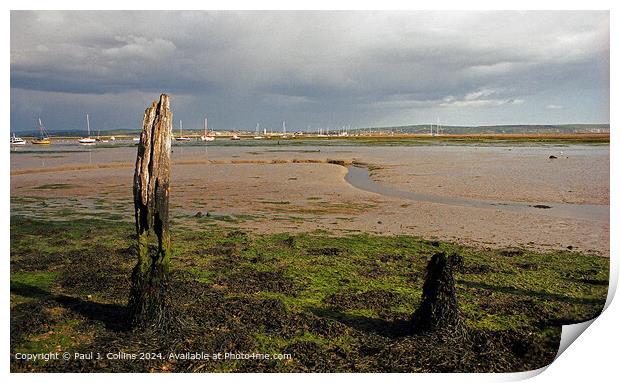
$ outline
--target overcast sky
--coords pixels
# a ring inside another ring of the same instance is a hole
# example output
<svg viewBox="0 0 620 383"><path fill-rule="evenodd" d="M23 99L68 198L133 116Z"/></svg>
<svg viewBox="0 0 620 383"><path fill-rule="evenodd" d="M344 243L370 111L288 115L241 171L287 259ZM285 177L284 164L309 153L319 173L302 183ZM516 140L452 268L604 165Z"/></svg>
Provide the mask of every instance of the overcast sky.
<svg viewBox="0 0 620 383"><path fill-rule="evenodd" d="M144 108L162 92L170 93L175 122L182 118L184 128L200 128L205 115L214 129L252 129L259 121L262 127L279 129L284 119L289 130L347 125L360 127L417 124L439 121L443 124L468 125L536 123L609 123L609 12L601 12L287 12L140 12L118 11L42 12L12 11L11 20L11 130L32 130L39 115L50 130L80 129L85 127L85 114L89 112L93 129L140 128Z"/></svg>

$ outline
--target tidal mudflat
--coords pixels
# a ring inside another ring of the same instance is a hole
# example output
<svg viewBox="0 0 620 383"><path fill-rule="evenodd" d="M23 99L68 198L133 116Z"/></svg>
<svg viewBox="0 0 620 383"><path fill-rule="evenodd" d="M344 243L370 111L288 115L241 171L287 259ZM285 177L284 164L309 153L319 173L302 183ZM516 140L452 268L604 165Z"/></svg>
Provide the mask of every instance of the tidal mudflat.
<svg viewBox="0 0 620 383"><path fill-rule="evenodd" d="M324 146L319 142L309 145L215 146L174 146L172 216L187 218L197 213L234 220L239 227L265 232L328 230L337 233L359 232L381 234L409 234L492 248L516 246L542 250L571 248L583 252L609 256L609 145L539 145L376 146L370 147L350 145ZM12 153L11 184L12 209L33 215L48 214L43 202L51 208L61 208L67 214L118 214L122 219L131 220L131 186L135 146L75 150L76 145L51 151ZM349 179L347 165L356 163L366 168L369 180ZM384 188L363 188L370 182ZM28 200L39 201L39 205L27 204Z"/></svg>
<svg viewBox="0 0 620 383"><path fill-rule="evenodd" d="M579 322L599 315L607 294L609 240L609 145L543 144L379 146L274 143L173 146L171 205L175 310L184 321L178 332L163 337L130 331L122 322L132 266L135 262L132 193L131 188L136 149L133 145L86 148L62 144L42 150L22 147L11 153L11 353L41 350L80 352L137 352L146 349L165 354L186 351L257 352L292 356L287 360L232 360L210 361L155 359L138 361L74 360L58 363L12 360L12 371L517 371L536 368L551 362L557 350L561 324ZM428 258L437 252L460 254L465 261L456 276L459 303L470 332L466 342L410 334L409 320L419 303Z"/></svg>

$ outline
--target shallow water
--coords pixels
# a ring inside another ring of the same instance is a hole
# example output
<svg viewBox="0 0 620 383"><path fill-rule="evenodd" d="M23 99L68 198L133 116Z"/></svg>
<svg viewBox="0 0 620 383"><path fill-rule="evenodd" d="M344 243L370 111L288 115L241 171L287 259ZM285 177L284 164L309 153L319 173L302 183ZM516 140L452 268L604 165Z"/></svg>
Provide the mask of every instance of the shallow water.
<svg viewBox="0 0 620 383"><path fill-rule="evenodd" d="M387 196L400 198L423 202L427 202L458 206L463 206L520 212L531 214L538 214L566 218L584 219L609 222L609 206L605 205L581 204L533 203L529 203L509 201L502 201L482 200L436 195L406 191L380 184L372 180L367 167L355 166L349 166L345 180L355 187L359 189Z"/></svg>
<svg viewBox="0 0 620 383"><path fill-rule="evenodd" d="M173 141L173 159L180 160L202 158L218 159L223 158L234 158L243 156L298 157L312 157L329 155L354 158L365 161L393 162L401 159L405 159L413 154L440 153L450 157L462 154L485 155L492 154L517 158L545 157L551 154L559 155L565 152L578 157L588 156L609 155L609 145L572 145L541 143L534 143L511 145L506 143L445 145L437 144L420 146L410 145L401 146L389 145L380 145L364 146L344 142L287 140L250 140L232 141L223 139L207 144L199 142L178 143ZM29 145L11 148L11 169L91 163L93 164L135 160L137 145L131 141L123 140L91 146L78 145L74 140L57 140L51 145Z"/></svg>

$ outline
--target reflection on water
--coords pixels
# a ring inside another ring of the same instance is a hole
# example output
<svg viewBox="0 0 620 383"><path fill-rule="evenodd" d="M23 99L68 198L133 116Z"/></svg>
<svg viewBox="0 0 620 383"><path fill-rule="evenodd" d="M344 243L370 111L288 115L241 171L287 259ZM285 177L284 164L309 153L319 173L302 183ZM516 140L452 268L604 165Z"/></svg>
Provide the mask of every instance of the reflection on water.
<svg viewBox="0 0 620 383"><path fill-rule="evenodd" d="M42 167L54 167L70 165L91 164L100 164L114 162L134 163L137 152L137 145L129 141L102 144L87 148L76 144L70 141L55 141L53 145L41 147L30 145L18 148L11 148L11 170ZM220 143L198 143L172 143L172 160L190 160L223 159L238 158L245 155L288 158L288 156L316 156L334 154L346 154L350 156L359 152L336 146L325 147L300 145L278 146L277 142L263 142L252 144L237 144L233 141L223 139ZM370 148L371 152L375 152L377 148ZM364 148L360 148L361 153L365 152Z"/></svg>
<svg viewBox="0 0 620 383"><path fill-rule="evenodd" d="M407 199L416 201L436 203L448 205L463 206L521 212L573 219L582 219L609 222L609 205L580 204L536 203L531 203L504 201L481 200L419 193L397 189L377 183L371 179L367 167L349 166L345 180L354 187L363 190L386 196Z"/></svg>

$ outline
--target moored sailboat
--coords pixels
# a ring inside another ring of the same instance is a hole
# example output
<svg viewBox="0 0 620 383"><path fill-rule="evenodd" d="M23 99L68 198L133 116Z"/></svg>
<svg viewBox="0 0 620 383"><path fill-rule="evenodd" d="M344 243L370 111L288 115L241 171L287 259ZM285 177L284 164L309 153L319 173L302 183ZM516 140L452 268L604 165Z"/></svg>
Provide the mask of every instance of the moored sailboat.
<svg viewBox="0 0 620 383"><path fill-rule="evenodd" d="M78 140L79 143L83 145L95 145L96 141L96 139L91 137L90 135L90 131L89 116L90 115L86 114L87 126L88 133L88 137L84 137Z"/></svg>
<svg viewBox="0 0 620 383"><path fill-rule="evenodd" d="M103 140L100 136L100 131L99 129L96 139L97 142L108 143L109 141L109 140L104 138Z"/></svg>
<svg viewBox="0 0 620 383"><path fill-rule="evenodd" d="M263 139L263 135L262 137L259 133L260 127L260 123L257 123L256 127L255 136L253 138L257 140Z"/></svg>
<svg viewBox="0 0 620 383"><path fill-rule="evenodd" d="M201 140L204 141L208 142L209 141L214 141L215 139L216 138L212 135L208 135L208 120L206 117L204 120L204 134L205 135L201 136Z"/></svg>
<svg viewBox="0 0 620 383"><path fill-rule="evenodd" d="M51 142L47 133L42 123L40 118L38 118L39 130L40 134L39 138L36 138L32 140L31 141L32 144L41 145L47 145L51 144Z"/></svg>
<svg viewBox="0 0 620 383"><path fill-rule="evenodd" d="M14 132L13 131L12 136L10 139L10 145L15 146L25 145L27 143L21 138L16 136Z"/></svg>
<svg viewBox="0 0 620 383"><path fill-rule="evenodd" d="M180 120L180 135L179 137L175 137L175 140L178 141L184 142L187 141L191 141L191 138L187 137L184 137L182 133L182 120Z"/></svg>

